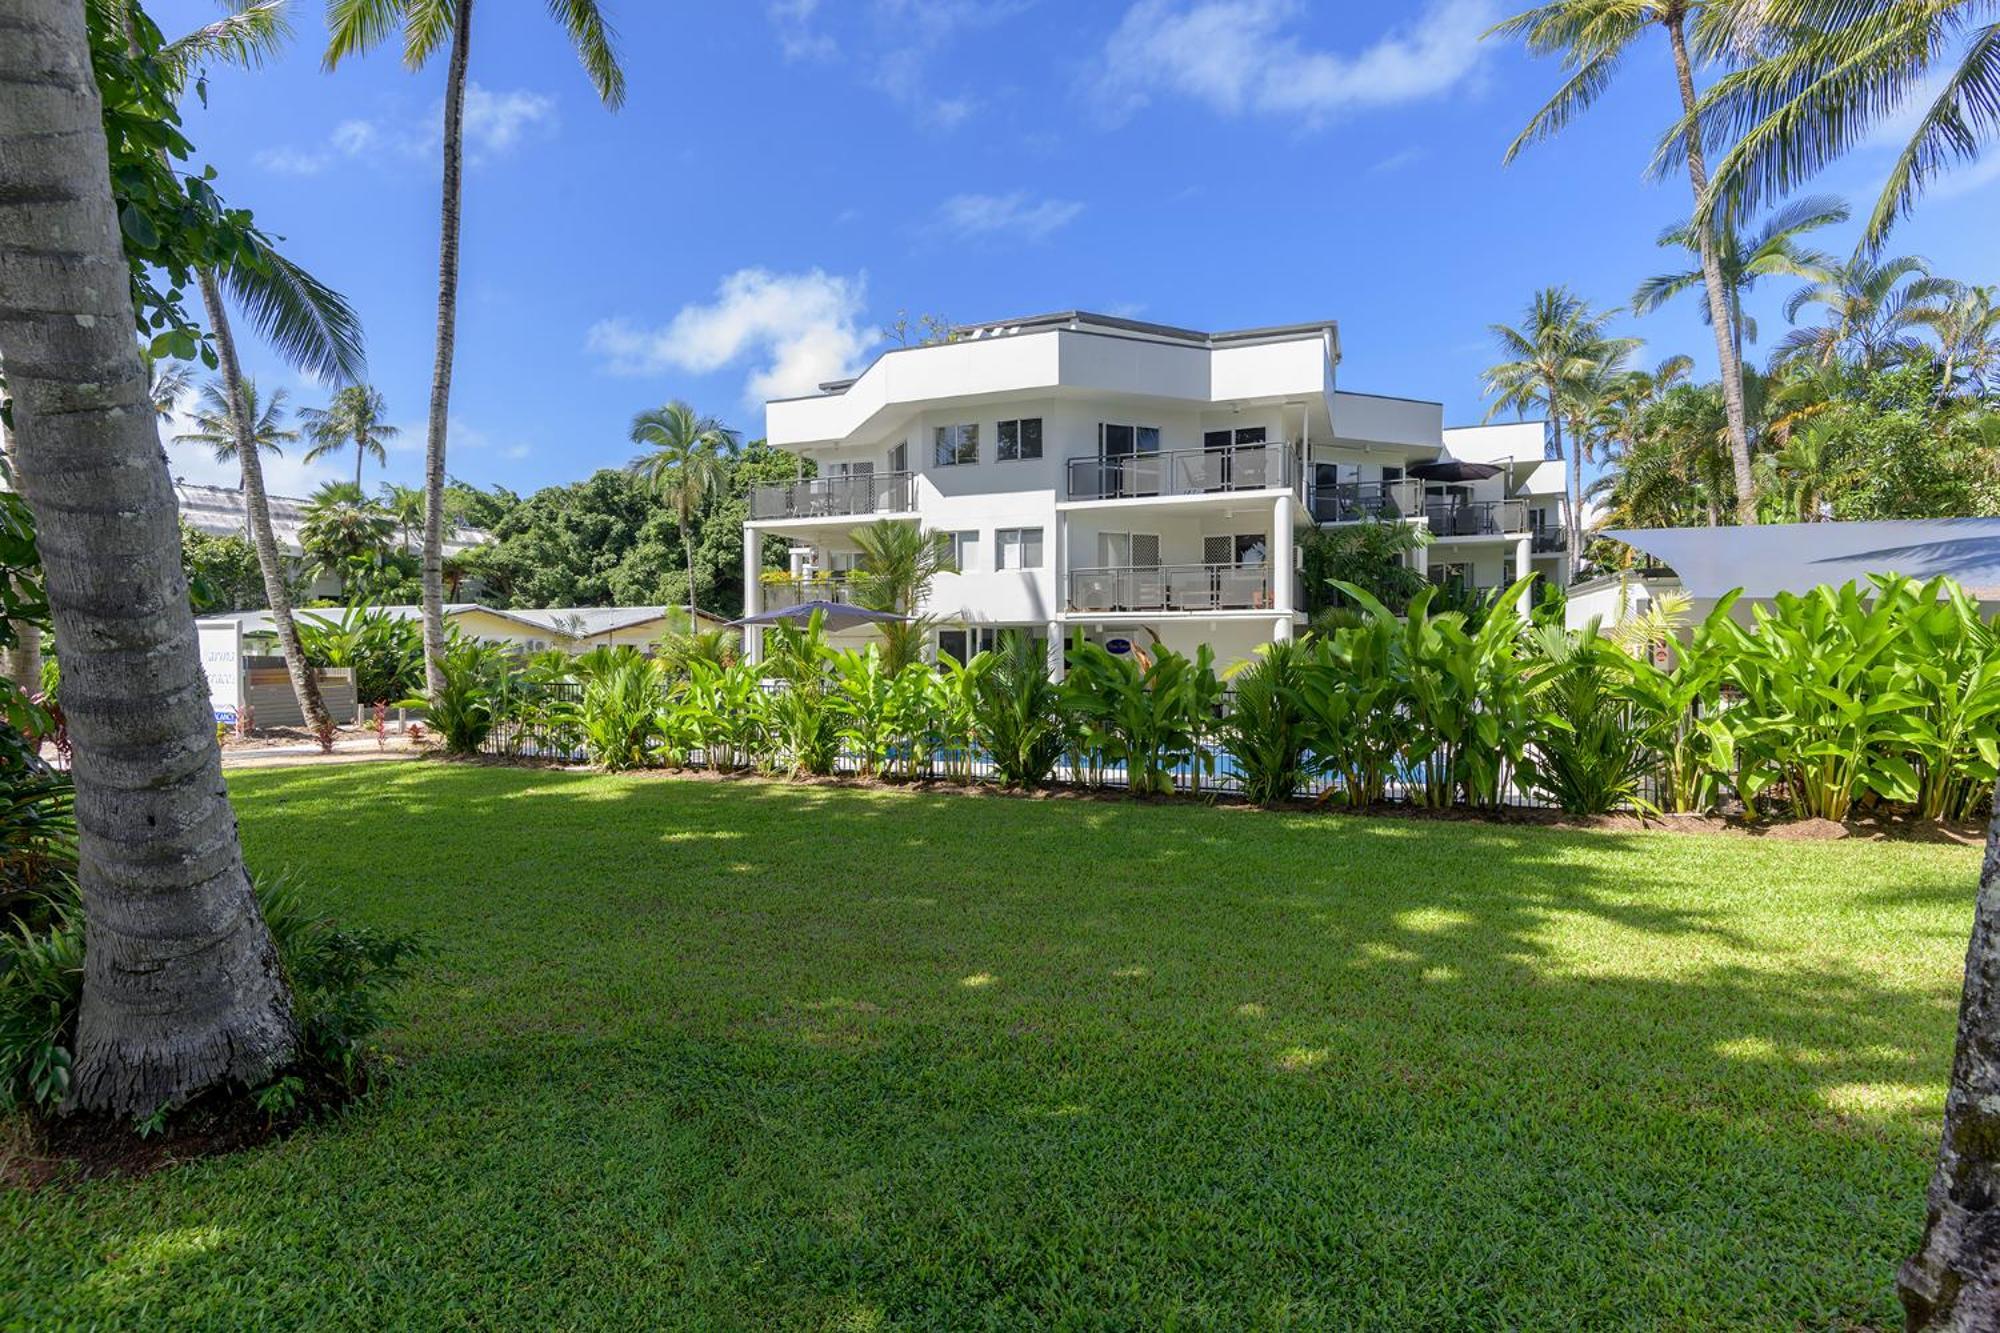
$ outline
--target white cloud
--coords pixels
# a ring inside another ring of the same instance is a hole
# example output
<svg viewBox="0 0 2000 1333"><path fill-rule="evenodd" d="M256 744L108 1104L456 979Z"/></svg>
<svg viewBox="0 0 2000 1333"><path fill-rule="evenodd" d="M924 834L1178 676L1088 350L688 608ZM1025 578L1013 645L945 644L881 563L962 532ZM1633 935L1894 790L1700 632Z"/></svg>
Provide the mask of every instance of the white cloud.
<svg viewBox="0 0 2000 1333"><path fill-rule="evenodd" d="M620 317L601 321L589 330L587 344L614 374L647 375L675 369L704 375L745 360L759 362L745 383L748 401L810 392L821 382L851 373L869 342L861 323L865 307L865 278L829 274L821 270L788 274L747 267L723 278L711 303L686 305L664 326L646 329Z"/></svg>
<svg viewBox="0 0 2000 1333"><path fill-rule="evenodd" d="M772 0L767 6L767 13L778 35L781 51L787 61L828 60L838 55L838 45L832 37L814 28L813 22L821 0Z"/></svg>
<svg viewBox="0 0 2000 1333"><path fill-rule="evenodd" d="M463 133L469 157L475 161L501 155L515 147L531 134L546 133L554 128L556 108L554 99L544 94L523 90L493 92L472 83L467 86L464 110Z"/></svg>
<svg viewBox="0 0 2000 1333"><path fill-rule="evenodd" d="M964 193L947 198L938 209L937 226L950 234L967 239L1005 237L1030 241L1042 240L1074 220L1085 207L1081 202L1052 199L1030 200L1025 192L1018 191L1003 195Z"/></svg>
<svg viewBox="0 0 2000 1333"><path fill-rule="evenodd" d="M1479 65L1481 36L1495 18L1493 0L1432 0L1410 24L1381 36L1363 50L1349 54L1307 47L1292 28L1306 7L1296 0L1137 0L1107 43L1093 90L1106 113L1115 119L1131 115L1161 90L1169 90L1230 115L1254 114L1294 119L1313 127L1337 112L1418 100L1444 93L1468 78Z"/></svg>
<svg viewBox="0 0 2000 1333"><path fill-rule="evenodd" d="M259 167L280 174L311 177L346 162L427 161L436 158L441 141L442 105L440 101L419 123L400 124L357 118L341 121L320 144L305 149L287 144L259 151L253 159ZM493 91L471 82L467 85L463 129L468 162L477 165L508 153L532 137L547 137L557 125L556 101L548 95L527 90Z"/></svg>

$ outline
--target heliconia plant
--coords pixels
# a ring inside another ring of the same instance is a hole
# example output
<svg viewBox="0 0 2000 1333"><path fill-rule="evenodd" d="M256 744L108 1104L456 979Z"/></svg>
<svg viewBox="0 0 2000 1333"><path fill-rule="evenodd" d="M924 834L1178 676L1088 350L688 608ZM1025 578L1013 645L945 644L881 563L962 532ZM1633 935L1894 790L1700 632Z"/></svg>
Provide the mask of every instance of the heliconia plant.
<svg viewBox="0 0 2000 1333"><path fill-rule="evenodd" d="M1312 646L1293 640L1279 640L1263 647L1257 657L1232 674L1233 698L1219 728L1220 741L1242 779L1246 797L1261 805L1272 806L1292 799L1323 762L1313 747L1314 730L1304 694L1313 667Z"/></svg>
<svg viewBox="0 0 2000 1333"><path fill-rule="evenodd" d="M1137 796L1171 793L1176 769L1190 762L1214 719L1209 711L1220 692L1214 687L1213 655L1207 645L1201 645L1192 659L1156 644L1144 665L1085 640L1079 632L1071 646L1065 695L1072 712L1089 727L1093 738L1107 759L1126 765L1128 792Z"/></svg>
<svg viewBox="0 0 2000 1333"><path fill-rule="evenodd" d="M974 741L990 756L1002 785L1033 789L1046 784L1069 744L1071 730L1060 686L1052 679L1046 653L1037 649L1030 635L1008 631L993 652L976 659L975 699L971 721Z"/></svg>

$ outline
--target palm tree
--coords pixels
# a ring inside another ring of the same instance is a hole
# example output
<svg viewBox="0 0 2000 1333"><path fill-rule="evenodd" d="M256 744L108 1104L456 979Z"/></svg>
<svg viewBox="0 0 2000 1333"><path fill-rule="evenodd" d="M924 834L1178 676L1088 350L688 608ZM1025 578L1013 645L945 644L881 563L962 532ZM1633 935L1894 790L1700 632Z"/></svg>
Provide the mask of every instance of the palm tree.
<svg viewBox="0 0 2000 1333"><path fill-rule="evenodd" d="M194 430L176 434L175 442L197 444L211 449L217 463L227 463L237 460L241 451L229 395L220 380L210 380L201 390L200 405L194 414ZM282 453L282 444L296 442L300 433L283 425L287 392L282 388L274 391L268 403L261 403L255 380L247 377L240 384L245 410L251 421L250 439L256 449L276 455Z"/></svg>
<svg viewBox="0 0 2000 1333"><path fill-rule="evenodd" d="M688 579L688 610L691 618L697 616L697 576L694 557L694 515L727 478L727 459L737 452L740 437L714 417L701 416L685 401L675 400L663 407L636 414L629 431L632 442L649 446L649 452L632 460L627 470L674 510L683 541Z"/></svg>
<svg viewBox="0 0 2000 1333"><path fill-rule="evenodd" d="M1939 342L1942 359L1941 395L1950 396L1963 380L1968 398L1983 398L1989 390L2000 389L2000 286L1965 285L1957 288L1949 297L1918 309L1911 318L1930 329Z"/></svg>
<svg viewBox="0 0 2000 1333"><path fill-rule="evenodd" d="M1795 328L1774 350L1773 365L1804 358L1825 367L1843 358L1868 371L1906 358L1922 347L1913 330L1922 326L1930 304L1950 299L1958 289L1950 280L1930 276L1926 261L1912 255L1878 261L1858 253L1817 282L1793 294L1784 305L1785 316L1794 323L1807 307L1817 305L1827 310L1821 325Z"/></svg>
<svg viewBox="0 0 2000 1333"><path fill-rule="evenodd" d="M1831 256L1802 246L1798 239L1807 232L1847 221L1850 212L1844 202L1828 195L1795 200L1773 214L1748 237L1725 225L1717 231L1717 257L1728 298L1731 338L1740 367L1745 344L1757 341L1757 324L1743 309L1744 298L1763 276L1782 276L1821 281L1837 263ZM1661 231L1657 242L1661 247L1685 249L1697 258L1695 268L1652 276L1639 284L1632 301L1635 314L1654 313L1675 297L1704 283L1698 235L1689 221L1681 221ZM1710 317L1705 303L1701 312L1705 323Z"/></svg>
<svg viewBox="0 0 2000 1333"><path fill-rule="evenodd" d="M395 522L391 514L349 482L327 482L316 490L306 503L299 529L300 548L325 571L344 574L358 564L379 564L391 551Z"/></svg>
<svg viewBox="0 0 2000 1333"><path fill-rule="evenodd" d="M1714 142L1734 144L1719 160L1704 211L1762 207L1785 197L1852 148L1874 141L1887 123L1911 108L1921 108L1866 223L1861 246L1878 251L1898 217L1907 216L1931 179L1955 165L1973 161L2000 128L2000 28L1993 0L1761 0L1740 5L1732 41L1751 58L1708 90L1699 106L1701 130ZM1671 154L1690 138L1682 127L1668 143Z"/></svg>
<svg viewBox="0 0 2000 1333"><path fill-rule="evenodd" d="M196 276L236 434L245 509L266 592L267 603L291 683L309 729L318 730L332 725L296 631L285 560L272 528L259 451L253 444L252 415L241 398L243 375L223 294L225 286L272 347L293 365L328 379L359 378L365 359L359 318L341 296L278 253L267 237L252 228L245 253L219 268L198 269ZM281 47L290 33L282 0L256 0L174 41L164 42L152 56L176 94L210 61L255 68ZM129 49L139 55L140 14L125 0L105 0L94 12L127 36Z"/></svg>
<svg viewBox="0 0 2000 1333"><path fill-rule="evenodd" d="M425 499L422 488L384 482L381 488L379 502L393 517L400 532L400 543L404 551L412 552L417 548L423 523Z"/></svg>
<svg viewBox="0 0 2000 1333"><path fill-rule="evenodd" d="M422 558L422 595L427 687L432 694L444 688L442 661L449 645L443 607L444 496L449 403L454 355L462 195L463 119L475 0L328 0L329 42L323 63L330 72L344 59L375 47L401 28L405 66L416 71L443 46L449 45L443 109L439 272L435 355L427 425L425 478L426 510ZM623 104L626 81L614 50L614 36L597 0L551 0L550 12L562 26L603 103L614 109Z"/></svg>
<svg viewBox="0 0 2000 1333"><path fill-rule="evenodd" d="M336 392L326 408L301 409L300 419L314 442L303 458L310 463L351 446L355 452L354 486L361 488L363 462L371 456L380 466L386 463L385 442L400 436L400 429L384 421L386 406L383 394L370 386L358 383L344 386Z"/></svg>
<svg viewBox="0 0 2000 1333"><path fill-rule="evenodd" d="M1685 125L1695 132L1686 133L1682 147L1696 210L1708 200L1709 184L1689 44L1689 24L1692 19L1696 49L1705 59L1729 51L1740 34L1741 0L1549 0L1496 25L1487 35L1517 36L1536 55L1558 55L1569 76L1510 146L1504 159L1510 162L1527 145L1557 134L1601 96L1632 46L1650 29L1658 26L1666 35ZM1731 452L1737 478L1739 523L1756 522L1742 367L1733 338L1730 295L1721 262L1719 241L1713 219L1698 212L1695 234L1729 424Z"/></svg>
<svg viewBox="0 0 2000 1333"><path fill-rule="evenodd" d="M883 519L852 531L851 538L860 554L854 582L856 603L866 609L897 614L905 619L881 624L886 670L897 671L920 659L935 618L922 613L932 580L940 574L957 572L949 533L923 530L907 520Z"/></svg>
<svg viewBox="0 0 2000 1333"><path fill-rule="evenodd" d="M1768 481L1761 489L1777 502L1786 520L1804 523L1824 520L1827 500L1849 480L1850 471L1843 458L1845 439L1837 418L1820 417L1789 433L1781 448L1758 459L1765 471Z"/></svg>
<svg viewBox="0 0 2000 1333"><path fill-rule="evenodd" d="M64 667L63 705L74 750L75 817L82 836L78 877L89 937L67 1107L124 1118L179 1105L212 1087L260 1087L292 1057L297 1031L283 973L253 898L223 777L183 571L175 499L135 338L135 312L120 235L84 6L69 0L11 0L0 50L0 87L9 90L0 124L0 160L7 164L9 222L0 231L0 348L14 402L20 489L42 524L41 558Z"/></svg>
<svg viewBox="0 0 2000 1333"><path fill-rule="evenodd" d="M1636 340L1612 338L1605 331L1611 312L1595 312L1565 287L1549 287L1535 293L1520 327L1495 324L1490 329L1508 359L1487 369L1485 392L1495 400L1487 415L1487 421L1509 409L1522 417L1539 410L1550 421L1557 453L1569 457L1567 524L1571 552L1581 552L1581 453L1589 441L1579 441L1566 450L1563 445L1563 426L1575 418L1575 401L1587 395L1607 364L1628 354Z"/></svg>
<svg viewBox="0 0 2000 1333"><path fill-rule="evenodd" d="M162 421L170 419L177 409L179 401L193 385L193 373L189 363L154 354L145 344L141 344L140 355L148 374L149 388L148 394L155 416Z"/></svg>

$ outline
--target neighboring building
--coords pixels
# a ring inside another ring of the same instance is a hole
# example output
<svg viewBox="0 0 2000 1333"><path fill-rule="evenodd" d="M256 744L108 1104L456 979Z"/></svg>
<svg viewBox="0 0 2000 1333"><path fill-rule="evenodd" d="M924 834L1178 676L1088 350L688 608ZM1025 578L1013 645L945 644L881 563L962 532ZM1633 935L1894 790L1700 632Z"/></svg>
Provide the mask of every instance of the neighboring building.
<svg viewBox="0 0 2000 1333"><path fill-rule="evenodd" d="M555 647L578 653L594 647L624 645L650 650L664 632L685 620L686 608L665 606L498 609L475 603L447 603L444 609L447 620L469 637L534 653ZM276 640L269 612L260 610L206 618L212 622L235 622L245 638L255 643ZM294 615L302 620L316 617L336 623L345 612L337 608L299 608ZM403 619L420 620L421 608L412 604L372 608ZM703 611L698 619L702 630L722 628L725 622Z"/></svg>
<svg viewBox="0 0 2000 1333"><path fill-rule="evenodd" d="M937 578L925 610L942 619L934 646L961 658L991 644L1000 629L1019 628L1055 646L1077 632L1114 648L1158 642L1183 652L1207 642L1222 664L1247 657L1262 643L1292 636L1304 620L1293 529L1300 523L1343 524L1396 516L1428 528L1435 540L1411 558L1435 580L1475 589L1501 587L1528 570L1566 581L1561 465L1550 462L1540 423L1444 430L1440 404L1338 390L1339 336L1332 321L1213 334L1076 311L959 330L953 342L888 351L857 378L825 384L817 394L767 403L767 440L817 463L817 478L754 490L745 535L746 614L844 593L843 578L858 563L852 529L880 518L904 519L951 534L961 573ZM765 542L787 544L789 573L761 580Z"/></svg>
<svg viewBox="0 0 2000 1333"><path fill-rule="evenodd" d="M181 518L196 530L214 536L240 536L249 539L248 517L243 495L239 489L197 484L176 479L174 485ZM274 539L286 554L296 558L304 554L298 534L310 504L309 499L272 495L267 497ZM491 533L476 528L458 527L449 532L443 548L446 555L455 555L491 540ZM322 572L316 574L307 595L317 597L339 596L340 586L338 576Z"/></svg>
<svg viewBox="0 0 2000 1333"><path fill-rule="evenodd" d="M2000 609L2000 518L1954 518L1948 519L1807 523L1606 531L1601 536L1629 545L1656 562L1649 570L1612 572L1571 587L1566 616L1570 628L1580 628L1594 618L1607 627L1641 614L1664 595L1685 595L1689 623L1704 619L1731 590L1742 594L1731 614L1745 625L1753 623L1754 608L1783 592L1802 593L1816 586L1867 585L1871 575L1898 574L1925 581L1943 574L1960 583L1989 616Z"/></svg>

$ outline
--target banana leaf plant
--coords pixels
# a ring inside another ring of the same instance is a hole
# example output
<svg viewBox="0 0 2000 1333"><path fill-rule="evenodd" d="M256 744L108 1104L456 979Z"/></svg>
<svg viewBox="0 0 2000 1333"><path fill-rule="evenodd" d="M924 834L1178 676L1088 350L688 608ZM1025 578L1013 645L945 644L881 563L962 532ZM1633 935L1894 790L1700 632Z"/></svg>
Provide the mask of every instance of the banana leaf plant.
<svg viewBox="0 0 2000 1333"><path fill-rule="evenodd" d="M1071 647L1065 695L1074 714L1088 726L1106 759L1126 765L1128 790L1134 797L1172 792L1176 769L1192 762L1201 738L1212 724L1212 711L1216 695L1212 650L1202 644L1194 659L1157 645L1145 666L1086 641L1079 632Z"/></svg>

